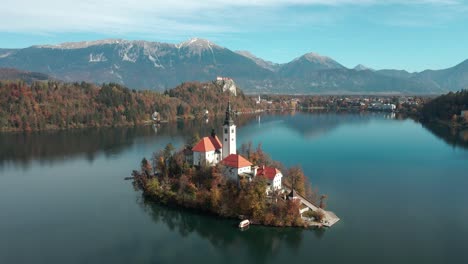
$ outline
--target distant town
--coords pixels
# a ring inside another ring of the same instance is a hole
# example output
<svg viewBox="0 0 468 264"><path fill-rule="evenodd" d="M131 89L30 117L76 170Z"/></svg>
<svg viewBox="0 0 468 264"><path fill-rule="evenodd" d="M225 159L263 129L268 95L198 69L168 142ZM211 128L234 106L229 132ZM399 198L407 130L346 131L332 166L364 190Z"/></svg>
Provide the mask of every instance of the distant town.
<svg viewBox="0 0 468 264"><path fill-rule="evenodd" d="M265 111L283 111L287 110L302 111L319 111L342 112L363 112L367 111L380 112L387 112L397 114L404 117L412 117L416 119L420 119L420 112L422 108L433 97L423 96L379 96L375 95L361 96L356 95L348 96L345 95L341 96L327 96L319 95L315 96L305 95L251 95L251 101L252 99L260 110Z"/></svg>

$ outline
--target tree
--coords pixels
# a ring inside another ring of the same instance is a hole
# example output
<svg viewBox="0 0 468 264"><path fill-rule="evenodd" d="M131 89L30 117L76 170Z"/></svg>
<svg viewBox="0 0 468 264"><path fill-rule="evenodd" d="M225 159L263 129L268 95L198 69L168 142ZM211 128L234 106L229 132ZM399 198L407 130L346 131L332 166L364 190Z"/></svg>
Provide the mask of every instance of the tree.
<svg viewBox="0 0 468 264"><path fill-rule="evenodd" d="M201 140L200 137L199 133L197 132L195 132L192 136L187 143L187 147L190 149L191 149Z"/></svg>
<svg viewBox="0 0 468 264"><path fill-rule="evenodd" d="M325 199L329 197L326 195L321 195L320 198L320 203L319 207L322 209L325 209L326 208Z"/></svg>
<svg viewBox="0 0 468 264"><path fill-rule="evenodd" d="M168 169L168 167L165 161L164 155L162 151L155 153L153 153L153 165L156 171L162 175L159 176L166 177L167 177L169 172Z"/></svg>
<svg viewBox="0 0 468 264"><path fill-rule="evenodd" d="M297 167L291 167L291 168L287 170L286 176L285 179L287 183L288 184L301 195L305 196L305 182L306 184L305 176L301 168Z"/></svg>
<svg viewBox="0 0 468 264"><path fill-rule="evenodd" d="M150 177L152 173L152 167L151 165L146 158L143 158L141 162L141 172L145 174L146 174L147 177Z"/></svg>
<svg viewBox="0 0 468 264"><path fill-rule="evenodd" d="M186 113L185 107L182 104L182 103L178 105L177 108L177 116L184 116Z"/></svg>
<svg viewBox="0 0 468 264"><path fill-rule="evenodd" d="M167 160L171 158L172 156L172 154L175 148L174 147L171 143L168 143L165 148L163 154L165 159Z"/></svg>
<svg viewBox="0 0 468 264"><path fill-rule="evenodd" d="M161 194L161 190L159 182L160 181L156 178L151 178L146 184L146 189L147 193L155 197L159 197Z"/></svg>
<svg viewBox="0 0 468 264"><path fill-rule="evenodd" d="M312 211L314 210L309 210L302 214L306 217L310 218L314 218L316 222L317 221L320 222L324 219L325 215L323 211L324 210L320 210Z"/></svg>

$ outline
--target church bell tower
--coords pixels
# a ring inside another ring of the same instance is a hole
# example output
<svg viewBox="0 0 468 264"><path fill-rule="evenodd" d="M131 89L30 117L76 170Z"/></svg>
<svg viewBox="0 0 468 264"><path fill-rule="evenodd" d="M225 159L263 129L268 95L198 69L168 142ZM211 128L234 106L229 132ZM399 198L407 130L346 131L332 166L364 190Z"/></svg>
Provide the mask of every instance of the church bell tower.
<svg viewBox="0 0 468 264"><path fill-rule="evenodd" d="M223 132L222 153L222 157L223 159L231 154L236 154L236 126L232 118L232 112L230 102L228 102L228 105L226 111L226 115L225 120L223 126Z"/></svg>

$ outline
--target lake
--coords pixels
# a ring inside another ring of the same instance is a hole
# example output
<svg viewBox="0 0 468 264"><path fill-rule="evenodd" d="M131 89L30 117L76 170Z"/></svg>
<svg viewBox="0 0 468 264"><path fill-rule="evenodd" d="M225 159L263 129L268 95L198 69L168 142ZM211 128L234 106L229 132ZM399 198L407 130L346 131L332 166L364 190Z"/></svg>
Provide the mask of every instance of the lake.
<svg viewBox="0 0 468 264"><path fill-rule="evenodd" d="M251 227L245 231L238 230L235 226L237 222L147 203L125 178L135 169L139 169L139 162L170 142L180 147L197 131L206 136L214 126L221 134L221 120L181 122L152 127L92 129L24 134L0 134L0 263L282 263L295 262L346 263L468 263L468 150L465 145L453 143L454 134L434 132L411 120L398 120L388 114L289 113L246 117L238 120L238 144L251 141L255 145L262 143L263 149L273 157L288 166L300 165L315 188L328 196L327 209L335 212L342 220L330 229L315 230L286 228Z"/></svg>

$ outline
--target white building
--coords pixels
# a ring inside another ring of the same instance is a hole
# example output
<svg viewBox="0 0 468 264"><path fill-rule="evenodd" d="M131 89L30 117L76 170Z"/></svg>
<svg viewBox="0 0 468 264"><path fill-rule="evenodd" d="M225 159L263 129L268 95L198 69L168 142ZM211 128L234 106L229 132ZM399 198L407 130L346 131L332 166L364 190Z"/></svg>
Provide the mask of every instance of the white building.
<svg viewBox="0 0 468 264"><path fill-rule="evenodd" d="M232 78L227 77L217 76L217 79L215 80L220 81L232 81Z"/></svg>
<svg viewBox="0 0 468 264"><path fill-rule="evenodd" d="M369 110L384 111L395 111L396 109L396 105L392 104L384 104L380 102L373 102L375 103L371 103L369 107Z"/></svg>
<svg viewBox="0 0 468 264"><path fill-rule="evenodd" d="M221 161L222 157L222 145L213 130L210 137L205 137L200 140L192 149L193 153L193 165L197 166L208 165L210 166L215 165Z"/></svg>
<svg viewBox="0 0 468 264"><path fill-rule="evenodd" d="M225 166L224 169L225 169L224 174L233 180L238 181L238 178L240 174L251 174L252 172L252 163L240 155L236 154L231 154L227 156L227 157L223 159L221 163Z"/></svg>
<svg viewBox="0 0 468 264"><path fill-rule="evenodd" d="M259 168L258 167L256 174L257 177L263 177L267 180L268 186L267 192L271 191L280 190L281 190L282 186L282 178L283 176L281 172L277 169L273 167L267 167L263 166Z"/></svg>
<svg viewBox="0 0 468 264"><path fill-rule="evenodd" d="M231 154L236 154L236 126L232 118L232 112L230 102L228 102L228 105L226 111L226 115L223 127L223 134L222 151L222 155L223 159L230 155Z"/></svg>

